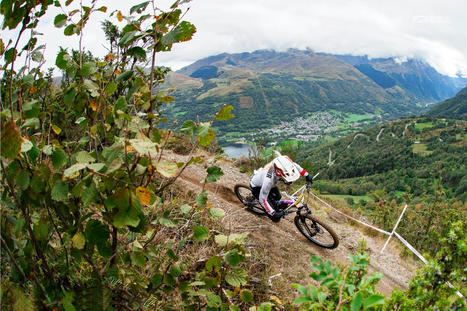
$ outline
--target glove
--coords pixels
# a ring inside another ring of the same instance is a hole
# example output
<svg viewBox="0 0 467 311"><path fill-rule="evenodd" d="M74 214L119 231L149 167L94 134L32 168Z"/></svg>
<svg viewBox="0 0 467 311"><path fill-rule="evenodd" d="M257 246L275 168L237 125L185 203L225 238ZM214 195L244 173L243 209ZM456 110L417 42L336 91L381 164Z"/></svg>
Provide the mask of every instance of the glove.
<svg viewBox="0 0 467 311"><path fill-rule="evenodd" d="M280 210L279 211L284 209L288 207L289 205L290 204L285 201L281 200L280 200L276 202L277 205L275 206L277 207L276 210Z"/></svg>
<svg viewBox="0 0 467 311"><path fill-rule="evenodd" d="M305 177L307 183L308 181L311 185L313 182L313 178L310 174Z"/></svg>
<svg viewBox="0 0 467 311"><path fill-rule="evenodd" d="M271 216L272 221L275 222L279 222L280 220L283 216L284 215L282 211L276 211L274 215Z"/></svg>

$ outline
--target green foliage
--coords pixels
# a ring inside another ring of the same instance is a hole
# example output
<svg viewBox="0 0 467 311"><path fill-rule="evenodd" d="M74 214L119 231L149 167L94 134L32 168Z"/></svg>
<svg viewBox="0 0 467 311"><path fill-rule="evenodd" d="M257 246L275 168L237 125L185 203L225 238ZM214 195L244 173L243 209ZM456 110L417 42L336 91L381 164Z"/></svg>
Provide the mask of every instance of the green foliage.
<svg viewBox="0 0 467 311"><path fill-rule="evenodd" d="M429 251L432 256L441 248L439 244L430 242L448 234L450 223L467 217L466 201L463 179L466 173L465 167L467 160L465 150L467 141L464 137L467 123L459 120L446 120L431 118L408 118L370 129L360 133L347 136L336 142L319 147L311 148L302 145L296 159L310 171L321 171L320 180L316 181L314 187L322 193L351 196L371 196L372 200L355 204L361 197L355 197L352 207L363 213L373 222L386 230L391 230L404 204L409 202L409 208L397 231L419 250ZM424 144L427 152L417 153L414 147ZM331 149L332 165L328 164ZM424 125L418 131L415 125Z"/></svg>
<svg viewBox="0 0 467 311"><path fill-rule="evenodd" d="M184 195L171 186L187 166L205 161L198 157L192 157L185 163L176 163L163 157L164 150L180 137L190 141L192 151L199 147L210 148L214 141L213 120L230 120L232 107L224 107L208 122L186 122L185 133L175 134L163 128L164 118L160 108L173 100L168 91L158 87L164 80L169 69L152 66L147 72L145 60L154 60L159 52L169 51L174 44L190 40L196 30L195 26L181 19L184 13L179 7L184 1L176 1L170 11L153 10L149 1L131 7L129 17L119 11L112 13L121 24L121 28L108 20L102 24L111 52L100 60L84 50L60 49L55 62L62 79L56 84L52 70L45 74L41 71L43 47L36 47L38 32L32 31L32 38L24 48L28 66L16 71L15 64L17 46L6 50L2 40L0 45L4 63L0 94L2 103L10 109L1 113L2 213L1 217L2 277L2 309L25 310L37 309L96 310L151 309L164 310L197 309L226 310L231 306L245 308L255 303L247 283L245 238L236 237L223 244L217 243L211 231L223 230L217 222L225 216L223 209L211 207L205 189L195 198L181 199ZM105 13L107 9L93 1L90 6L80 5L71 1L1 1L3 29L21 27L18 35L20 40L25 29L33 30L51 3L62 10L54 19L54 26L63 29L65 35L82 37L84 28L94 15ZM216 182L224 173L214 162L209 162L205 183ZM200 244L206 246L206 262L197 257Z"/></svg>
<svg viewBox="0 0 467 311"><path fill-rule="evenodd" d="M222 171L219 167L215 166L210 166L212 167L207 168L207 175L205 179L205 182L214 182L218 180L223 176L223 172Z"/></svg>
<svg viewBox="0 0 467 311"><path fill-rule="evenodd" d="M254 295L252 294L254 293L247 289L240 291L240 297L243 302L247 303L251 301L252 301Z"/></svg>
<svg viewBox="0 0 467 311"><path fill-rule="evenodd" d="M210 208L208 212L210 217L215 220L217 220L223 218L225 215L225 211L219 208Z"/></svg>
<svg viewBox="0 0 467 311"><path fill-rule="evenodd" d="M337 268L332 266L330 261L325 262L321 259L315 256L311 257L311 263L315 271L310 274L311 278L321 283L319 287L311 285L307 287L299 284L292 285L302 294L294 300L294 304L300 305L300 310L338 310L342 307L342 310L373 310L385 302L385 297L378 293L375 289L375 285L382 277L382 273L376 273L366 276L369 262L369 255L362 253L355 255L350 255L351 265L342 269Z"/></svg>
<svg viewBox="0 0 467 311"><path fill-rule="evenodd" d="M230 113L233 109L233 106L229 105L229 106L224 105L221 109L217 114L215 118L217 120L228 120L234 117L234 115Z"/></svg>
<svg viewBox="0 0 467 311"><path fill-rule="evenodd" d="M453 223L447 236L439 241L443 246L439 253L423 267L409 283L409 288L404 291L398 289L394 290L388 299L375 291L375 286L382 277L382 273L374 273L368 276L369 255L362 253L348 256L352 263L348 266L339 268L314 256L310 260L315 271L310 274L311 278L320 283L319 286L295 284L291 285L301 294L294 300L294 304L299 305L300 310L379 310L387 311L401 310L463 310L467 307L465 299L459 296L458 292L465 297L467 293L465 289L467 274L465 267L465 259L467 255L467 239L465 234L466 224L461 222ZM363 243L361 249L365 248Z"/></svg>
<svg viewBox="0 0 467 311"><path fill-rule="evenodd" d="M465 297L467 294L466 288L467 282L467 271L465 267L465 258L467 258L467 237L465 233L467 228L465 222L457 222L452 225L450 230L446 237L442 238L439 242L442 246L441 250L437 254L435 258L430 260L417 274L409 283L409 289L405 291L395 290L384 306L386 310L410 310L414 309L425 310L465 310L467 307L465 299L457 295L458 290ZM448 282L454 286L448 286Z"/></svg>
<svg viewBox="0 0 467 311"><path fill-rule="evenodd" d="M22 139L18 130L13 122L3 122L1 130L1 156L11 160L15 159L19 154L21 149Z"/></svg>
<svg viewBox="0 0 467 311"><path fill-rule="evenodd" d="M193 240L200 242L207 240L209 237L209 231L206 227L202 226L197 226L193 228Z"/></svg>

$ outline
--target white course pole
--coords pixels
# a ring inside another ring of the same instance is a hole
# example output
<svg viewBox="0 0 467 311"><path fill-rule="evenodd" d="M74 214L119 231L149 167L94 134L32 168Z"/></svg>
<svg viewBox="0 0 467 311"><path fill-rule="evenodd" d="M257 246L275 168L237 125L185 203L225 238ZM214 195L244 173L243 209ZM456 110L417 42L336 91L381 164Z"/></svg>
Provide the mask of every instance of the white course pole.
<svg viewBox="0 0 467 311"><path fill-rule="evenodd" d="M384 245L380 252L380 253L384 253L383 252L387 246L391 238L394 234L394 233L400 222L406 210L408 205L406 204L395 225L392 231Z"/></svg>

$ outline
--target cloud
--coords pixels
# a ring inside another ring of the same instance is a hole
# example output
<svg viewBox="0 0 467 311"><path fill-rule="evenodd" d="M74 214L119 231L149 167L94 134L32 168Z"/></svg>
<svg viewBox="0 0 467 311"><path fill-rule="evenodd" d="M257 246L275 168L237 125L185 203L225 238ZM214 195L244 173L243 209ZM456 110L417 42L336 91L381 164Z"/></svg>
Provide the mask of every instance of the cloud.
<svg viewBox="0 0 467 311"><path fill-rule="evenodd" d="M191 41L174 46L171 53L162 53L157 56L157 62L177 69L201 58L224 52L234 53L262 49L275 49L281 51L291 48L305 49L310 46L314 51L341 54L366 55L373 57L418 57L424 59L442 73L452 75L462 71L467 76L467 23L463 13L467 11L467 2L460 0L451 0L449 4L435 0L417 0L408 2L400 0L387 1L357 0L350 1L338 0L297 0L286 2L278 0L238 0L234 1L220 0L195 0L187 4L190 9L184 18L197 25L197 32ZM54 29L52 25L53 17L57 12L51 12L48 16L48 21L40 25L40 31L46 33L47 52L46 57L52 65L60 44L77 48L78 40L63 36L62 29ZM106 53L103 33L100 29L100 21L109 14L96 13L85 30L85 38L83 45L97 55L102 56ZM132 5L137 4L141 1L114 0L101 2L109 7L109 12L120 8L125 14ZM162 0L155 2L166 9L173 1Z"/></svg>
<svg viewBox="0 0 467 311"><path fill-rule="evenodd" d="M458 12L466 12L467 3L456 1L454 6L441 5L436 1L412 1L409 5L404 1L379 2L357 0L351 1L297 0L286 3L274 0L265 1L259 0L253 2L244 0L229 2L221 0L194 2L191 16L199 31L186 55L194 55L194 59L214 53L252 51L257 49L268 48L279 50L285 50L291 47L304 49L309 46L316 51L332 53L360 55L367 54L371 57L384 57L395 56L422 57L443 73L453 75L460 70L467 74L466 66L467 34L463 29L467 29L467 20Z"/></svg>

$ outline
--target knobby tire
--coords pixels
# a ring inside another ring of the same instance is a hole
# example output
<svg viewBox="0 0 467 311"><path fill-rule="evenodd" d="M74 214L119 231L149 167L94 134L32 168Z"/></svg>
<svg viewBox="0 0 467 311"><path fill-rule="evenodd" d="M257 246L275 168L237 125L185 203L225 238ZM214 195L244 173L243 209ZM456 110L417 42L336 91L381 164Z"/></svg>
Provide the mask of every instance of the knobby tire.
<svg viewBox="0 0 467 311"><path fill-rule="evenodd" d="M317 245L324 248L332 249L336 248L339 244L339 240L337 235L332 228L318 219L308 213L307 215L298 215L294 218L294 222L296 226L299 230L308 240Z"/></svg>
<svg viewBox="0 0 467 311"><path fill-rule="evenodd" d="M252 205L251 202L256 200L253 196L253 194L249 185L245 184L236 184L234 188L234 191L237 197L248 209L250 211L255 214L260 215L265 215L266 213L260 204L258 203Z"/></svg>

